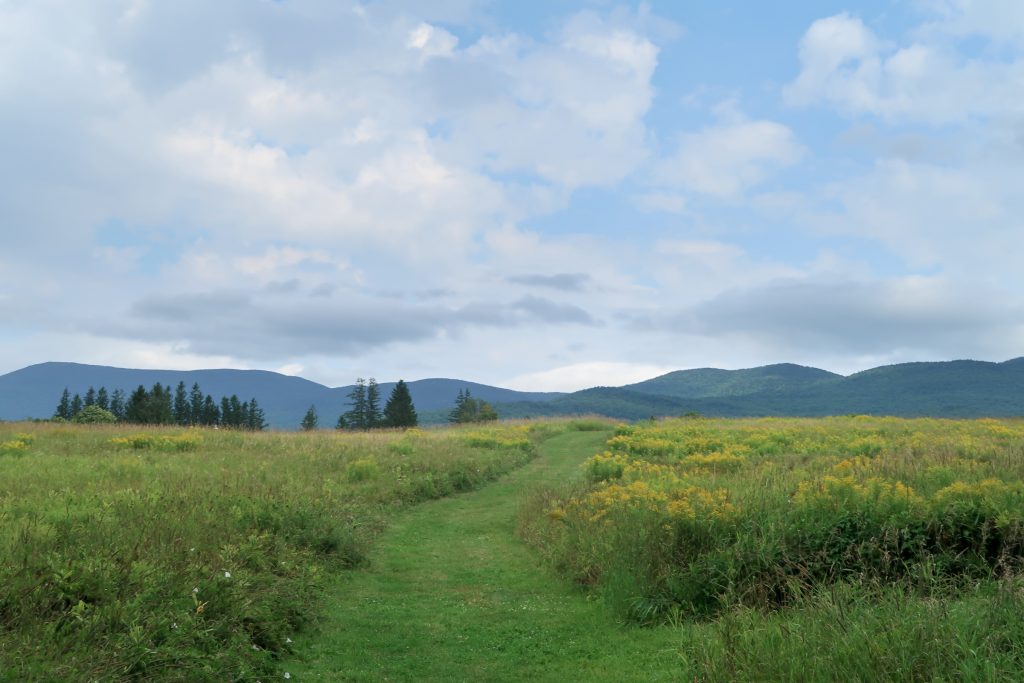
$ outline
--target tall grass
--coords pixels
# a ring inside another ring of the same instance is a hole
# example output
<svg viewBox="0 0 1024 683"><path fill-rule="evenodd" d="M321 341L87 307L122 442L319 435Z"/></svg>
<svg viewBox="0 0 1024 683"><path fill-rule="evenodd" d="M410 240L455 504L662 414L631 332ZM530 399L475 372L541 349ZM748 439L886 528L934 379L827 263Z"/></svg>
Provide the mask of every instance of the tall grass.
<svg viewBox="0 0 1024 683"><path fill-rule="evenodd" d="M277 673L277 661L315 612L326 574L362 563L368 545L393 508L474 488L530 460L536 440L555 427L501 426L486 429L419 431L356 435L331 433L293 434L194 430L2 424L0 436L0 678L14 680L121 680L244 681Z"/></svg>
<svg viewBox="0 0 1024 683"><path fill-rule="evenodd" d="M818 420L678 420L622 427L608 443L608 450L587 462L588 484L582 489L541 494L525 510L522 531L563 571L602 594L629 619L645 622L675 617L706 618L740 607L771 609L791 605L821 587L845 581L880 581L930 595L941 589L1017 574L1024 559L1024 423L1017 421L945 421L855 417Z"/></svg>

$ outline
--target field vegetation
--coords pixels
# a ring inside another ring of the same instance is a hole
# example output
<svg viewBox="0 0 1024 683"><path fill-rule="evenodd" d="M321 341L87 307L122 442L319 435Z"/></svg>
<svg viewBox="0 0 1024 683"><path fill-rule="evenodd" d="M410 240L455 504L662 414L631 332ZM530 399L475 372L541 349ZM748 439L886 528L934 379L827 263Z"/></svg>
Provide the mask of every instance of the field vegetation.
<svg viewBox="0 0 1024 683"><path fill-rule="evenodd" d="M1024 553L1024 421L967 421L850 417L821 419L671 420L620 426L602 451L585 462L585 476L578 482L535 492L521 515L520 532L562 572L605 599L625 620L647 624L669 623L681 628L683 657L694 667L691 675L717 680L1019 680L1024 672L1024 583L1019 576Z"/></svg>
<svg viewBox="0 0 1024 683"><path fill-rule="evenodd" d="M163 427L0 424L0 679L60 681L179 680L252 680L281 673L277 661L291 649L292 638L318 611L326 576L362 564L369 545L397 508L475 488L533 459L538 440L554 428L544 425L369 433L268 433Z"/></svg>

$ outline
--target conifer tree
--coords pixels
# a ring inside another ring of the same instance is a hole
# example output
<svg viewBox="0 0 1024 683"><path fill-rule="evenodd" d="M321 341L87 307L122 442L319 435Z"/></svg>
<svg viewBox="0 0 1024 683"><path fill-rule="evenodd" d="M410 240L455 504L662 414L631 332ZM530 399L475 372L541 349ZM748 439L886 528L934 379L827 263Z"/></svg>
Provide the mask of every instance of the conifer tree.
<svg viewBox="0 0 1024 683"><path fill-rule="evenodd" d="M366 391L366 428L371 429L379 427L382 422L380 403L379 389L375 378L370 377Z"/></svg>
<svg viewBox="0 0 1024 683"><path fill-rule="evenodd" d="M80 395L77 392L72 399L70 407L71 419L72 419L80 413L84 406Z"/></svg>
<svg viewBox="0 0 1024 683"><path fill-rule="evenodd" d="M185 426L191 424L191 412L185 385L184 381L179 381L175 391L173 403L174 420L178 425Z"/></svg>
<svg viewBox="0 0 1024 683"><path fill-rule="evenodd" d="M71 420L73 416L71 412L71 401L68 388L64 389L57 407L54 413L54 417L66 420Z"/></svg>
<svg viewBox="0 0 1024 683"><path fill-rule="evenodd" d="M350 429L364 430L369 429L368 415L367 410L367 389L366 380L362 378L358 378L355 385L349 394L351 408L343 416Z"/></svg>
<svg viewBox="0 0 1024 683"><path fill-rule="evenodd" d="M110 402L107 390L105 386L101 386L96 395L96 405L103 410L110 411Z"/></svg>
<svg viewBox="0 0 1024 683"><path fill-rule="evenodd" d="M142 424L146 423L148 416L148 412L149 394L143 385L139 385L137 389L133 391L125 406L125 411L124 420L130 423Z"/></svg>
<svg viewBox="0 0 1024 683"><path fill-rule="evenodd" d="M307 411L300 425L301 429L305 431L312 431L317 429L318 421L317 411L316 410L315 405L311 405Z"/></svg>
<svg viewBox="0 0 1024 683"><path fill-rule="evenodd" d="M204 400L201 413L202 417L201 422L204 426L214 426L218 424L220 419L220 414L217 405L211 395L207 395Z"/></svg>
<svg viewBox="0 0 1024 683"><path fill-rule="evenodd" d="M112 395L110 405L110 412L120 421L125 420L125 410L126 412L124 393L123 389L115 389Z"/></svg>
<svg viewBox="0 0 1024 683"><path fill-rule="evenodd" d="M258 404L256 399L252 398L248 403L249 404L247 425L248 429L255 431L261 431L267 428L264 410Z"/></svg>
<svg viewBox="0 0 1024 683"><path fill-rule="evenodd" d="M236 428L241 426L243 422L243 416L242 405L237 396L233 394L229 399L230 415L230 420L225 420L222 416L222 420L228 425Z"/></svg>
<svg viewBox="0 0 1024 683"><path fill-rule="evenodd" d="M466 411L467 402L471 399L469 389L460 389L456 399L454 408L450 412L448 418L448 422L453 424L463 422Z"/></svg>
<svg viewBox="0 0 1024 683"><path fill-rule="evenodd" d="M189 396L190 410L190 423L194 425L202 424L202 416L203 412L204 396L197 382L192 385Z"/></svg>
<svg viewBox="0 0 1024 683"><path fill-rule="evenodd" d="M174 424L174 418L172 396L170 387L163 387L160 382L156 382L151 390L148 411L148 418L147 422L150 424Z"/></svg>
<svg viewBox="0 0 1024 683"><path fill-rule="evenodd" d="M415 427L418 423L418 419L408 387L404 381L400 379L393 389L385 405L383 423L385 427L402 428Z"/></svg>
<svg viewBox="0 0 1024 683"><path fill-rule="evenodd" d="M94 388L90 386L85 395L84 399L84 403L83 407L95 405L96 401L96 393Z"/></svg>
<svg viewBox="0 0 1024 683"><path fill-rule="evenodd" d="M230 426L232 422L231 405L229 397L223 396L221 399L219 406L219 421L222 426Z"/></svg>

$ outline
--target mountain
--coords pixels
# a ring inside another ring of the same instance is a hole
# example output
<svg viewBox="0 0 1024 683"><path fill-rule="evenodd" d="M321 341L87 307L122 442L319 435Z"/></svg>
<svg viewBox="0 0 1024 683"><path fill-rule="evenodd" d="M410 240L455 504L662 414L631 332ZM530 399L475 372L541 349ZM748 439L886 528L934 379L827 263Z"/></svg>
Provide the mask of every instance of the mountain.
<svg viewBox="0 0 1024 683"><path fill-rule="evenodd" d="M678 371L624 387L596 387L568 394L521 392L455 379L434 378L408 382L414 404L425 423L443 422L459 390L469 389L474 396L494 404L502 418L597 414L628 420L695 412L710 416L816 416L846 414L952 417L1024 416L1024 357L1000 363L964 360L890 365L845 376L789 363L738 370L702 369ZM322 426L332 426L340 413L347 409L351 386L332 388L300 378L259 370L203 370L191 371L137 370L66 363L43 363L0 376L0 420L51 416L65 386L83 395L89 386L130 391L141 384L148 387L157 382L174 387L181 380L189 387L195 382L215 398L236 393L242 401L255 397L264 409L271 427L296 429L309 405L316 405ZM381 383L381 397L386 398L394 384Z"/></svg>
<svg viewBox="0 0 1024 683"><path fill-rule="evenodd" d="M203 391L219 400L220 396L236 394L242 400L257 399L273 428L296 429L310 405L316 405L322 426L333 426L339 414L348 408L348 395L353 385L332 388L304 379L268 371L223 369L187 371L141 370L58 362L49 362L31 366L0 376L0 420L14 420L28 418L46 418L52 415L64 388L84 395L88 388L104 386L111 392L119 387L129 393L139 385L149 388L156 382L173 387L183 380L188 388L197 381ZM438 420L452 407L459 390L469 389L472 395L492 403L521 401L542 402L564 395L558 393L522 392L454 379L433 378L407 382L417 410ZM395 383L380 383L382 403L390 393Z"/></svg>
<svg viewBox="0 0 1024 683"><path fill-rule="evenodd" d="M607 387L580 391L545 402L524 402L496 406L501 416L518 417L594 413L622 419L675 415L694 411L709 416L815 416L853 414L950 417L1024 416L1024 357L1000 363L963 360L943 362L910 363L879 367L845 377L813 368L785 364L733 371L706 369L675 372L647 381L619 388Z"/></svg>
<svg viewBox="0 0 1024 683"><path fill-rule="evenodd" d="M684 398L730 397L770 392L776 393L808 387L823 381L842 380L843 376L816 368L784 363L740 370L726 370L710 368L677 371L621 388L639 393Z"/></svg>

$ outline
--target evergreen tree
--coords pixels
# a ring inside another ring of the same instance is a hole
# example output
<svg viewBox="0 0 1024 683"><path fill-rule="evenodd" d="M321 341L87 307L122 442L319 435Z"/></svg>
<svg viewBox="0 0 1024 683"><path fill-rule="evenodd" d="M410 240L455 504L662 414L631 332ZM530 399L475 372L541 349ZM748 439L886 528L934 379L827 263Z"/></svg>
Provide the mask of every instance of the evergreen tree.
<svg viewBox="0 0 1024 683"><path fill-rule="evenodd" d="M83 407L95 405L96 403L96 393L93 387L91 385L85 394L84 401L84 405Z"/></svg>
<svg viewBox="0 0 1024 683"><path fill-rule="evenodd" d="M220 423L226 427L231 423L231 400L226 396L220 396Z"/></svg>
<svg viewBox="0 0 1024 683"><path fill-rule="evenodd" d="M349 394L351 408L343 416L350 429L365 430L369 428L367 408L367 387L365 379L358 378L355 385Z"/></svg>
<svg viewBox="0 0 1024 683"><path fill-rule="evenodd" d="M382 418L380 404L379 388L375 379L371 377L368 383L366 393L366 421L367 429L372 429L381 426Z"/></svg>
<svg viewBox="0 0 1024 683"><path fill-rule="evenodd" d="M192 385L189 398L190 406L190 424L196 425L202 423L203 406L204 402L204 396L197 382Z"/></svg>
<svg viewBox="0 0 1024 683"><path fill-rule="evenodd" d="M240 409L239 424L238 426L243 429L249 429L250 405L248 401L246 401L241 403Z"/></svg>
<svg viewBox="0 0 1024 683"><path fill-rule="evenodd" d="M233 394L229 399L230 411L231 414L230 421L225 421L225 424L237 428L243 425L243 416L242 405L237 396Z"/></svg>
<svg viewBox="0 0 1024 683"><path fill-rule="evenodd" d="M448 418L448 422L454 424L464 422L466 411L467 402L471 400L469 389L460 389L456 399L454 408L450 412Z"/></svg>
<svg viewBox="0 0 1024 683"><path fill-rule="evenodd" d="M312 431L317 429L318 421L317 411L316 410L315 405L311 405L307 411L300 425L301 429L305 431Z"/></svg>
<svg viewBox="0 0 1024 683"><path fill-rule="evenodd" d="M143 385L139 385L137 389L133 391L125 406L124 413L124 420L130 423L145 424L148 418L148 414L149 394Z"/></svg>
<svg viewBox="0 0 1024 683"><path fill-rule="evenodd" d="M448 422L462 424L498 420L498 415L495 409L489 403L471 397L470 393L468 389L460 391L455 406L449 415Z"/></svg>
<svg viewBox="0 0 1024 683"><path fill-rule="evenodd" d="M80 413L84 406L80 395L76 393L73 398L71 402L70 408L71 418L72 419Z"/></svg>
<svg viewBox="0 0 1024 683"><path fill-rule="evenodd" d="M184 426L188 425L192 422L191 413L191 408L186 391L186 386L184 382L180 381L176 388L174 396L173 405L174 421L179 425Z"/></svg>
<svg viewBox="0 0 1024 683"><path fill-rule="evenodd" d="M122 389L115 389L112 395L110 405L110 411L120 422L126 419L126 410L124 392Z"/></svg>
<svg viewBox="0 0 1024 683"><path fill-rule="evenodd" d="M105 386L101 386L96 395L96 406L106 411L110 412L110 402L107 390Z"/></svg>
<svg viewBox="0 0 1024 683"><path fill-rule="evenodd" d="M247 427L251 430L256 431L261 431L267 428L267 424L264 411L258 404L256 399L252 398L248 403L249 406Z"/></svg>
<svg viewBox="0 0 1024 683"><path fill-rule="evenodd" d="M69 391L66 387L64 389L57 407L54 413L54 418L60 418L64 420L71 420L73 416L71 410L71 403Z"/></svg>
<svg viewBox="0 0 1024 683"><path fill-rule="evenodd" d="M350 428L347 422L344 414L339 416L336 425L336 429L340 430L344 430Z"/></svg>
<svg viewBox="0 0 1024 683"><path fill-rule="evenodd" d="M415 427L418 423L418 419L408 387L404 381L400 379L393 389L385 405L383 423L385 427L402 428Z"/></svg>
<svg viewBox="0 0 1024 683"><path fill-rule="evenodd" d="M148 411L148 424L171 424L175 423L173 408L172 396L170 387L164 387L157 381L151 390Z"/></svg>
<svg viewBox="0 0 1024 683"><path fill-rule="evenodd" d="M218 424L220 419L220 413L215 402L211 395L207 395L204 400L201 413L202 417L201 422L204 426L214 426Z"/></svg>

